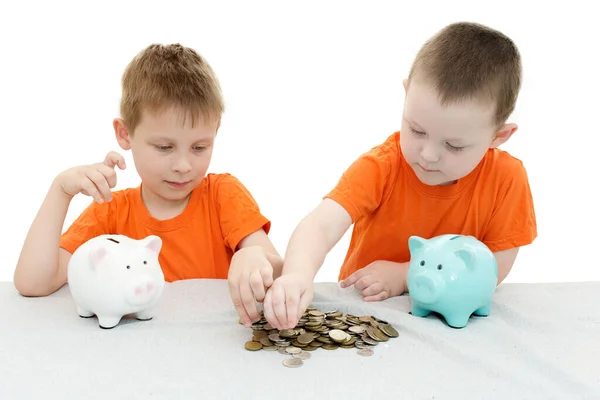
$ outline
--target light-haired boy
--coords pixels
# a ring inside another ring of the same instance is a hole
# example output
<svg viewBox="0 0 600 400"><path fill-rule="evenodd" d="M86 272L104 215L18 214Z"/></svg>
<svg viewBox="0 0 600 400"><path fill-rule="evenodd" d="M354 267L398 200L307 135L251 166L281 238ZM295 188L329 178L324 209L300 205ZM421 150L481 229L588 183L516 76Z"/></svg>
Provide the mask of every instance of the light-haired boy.
<svg viewBox="0 0 600 400"><path fill-rule="evenodd" d="M135 167L142 181L138 187L112 192L117 178L115 167L126 168L123 156L111 151L103 162L69 168L55 178L28 233L14 273L14 283L18 291L24 296L43 296L51 294L66 283L68 262L73 252L85 241L102 234L121 234L137 239L153 234L161 237L163 244L159 258L167 282L196 278L228 279L233 301L240 315L256 314L256 301L263 301L266 289L280 273L283 261L267 236L271 223L261 212L253 197L240 181L230 174L207 174L224 108L219 81L210 65L193 49L177 44L166 45L152 44L134 57L125 70L122 79L121 117L113 121L116 140L123 150L131 150ZM71 199L79 193L91 196L94 200L61 236L63 225ZM242 317L240 321L247 325L251 321ZM243 304L241 298L249 299Z"/></svg>
<svg viewBox="0 0 600 400"><path fill-rule="evenodd" d="M313 299L313 280L325 257L348 229L354 224L350 245L339 275L342 288L354 286L366 301L378 301L407 292L406 278L409 260L408 239L412 234L427 238L447 233L472 235L486 244L495 254L499 267L498 283L502 282L511 270L520 247L530 244L537 236L536 218L526 171L521 161L497 148L515 133L517 125L506 122L514 109L521 84L521 57L513 41L499 31L474 23L455 23L444 28L422 46L404 83L406 94L401 130L389 136L386 141L360 156L344 173L337 185L298 225L289 241L282 274L268 290L264 303L264 313L270 324L279 329L292 328Z"/></svg>

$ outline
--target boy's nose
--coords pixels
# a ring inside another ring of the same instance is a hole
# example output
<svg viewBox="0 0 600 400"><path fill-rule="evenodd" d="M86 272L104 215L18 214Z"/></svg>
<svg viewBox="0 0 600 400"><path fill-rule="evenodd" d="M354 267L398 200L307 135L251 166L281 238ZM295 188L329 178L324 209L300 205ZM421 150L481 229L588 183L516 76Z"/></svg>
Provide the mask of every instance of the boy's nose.
<svg viewBox="0 0 600 400"><path fill-rule="evenodd" d="M424 161L429 164L431 164L435 163L439 160L439 156L436 150L434 149L430 146L424 146L421 152L421 156Z"/></svg>
<svg viewBox="0 0 600 400"><path fill-rule="evenodd" d="M177 159L173 166L173 170L176 172L182 173L186 173L190 171L191 169L191 163L184 157L180 157L182 158Z"/></svg>

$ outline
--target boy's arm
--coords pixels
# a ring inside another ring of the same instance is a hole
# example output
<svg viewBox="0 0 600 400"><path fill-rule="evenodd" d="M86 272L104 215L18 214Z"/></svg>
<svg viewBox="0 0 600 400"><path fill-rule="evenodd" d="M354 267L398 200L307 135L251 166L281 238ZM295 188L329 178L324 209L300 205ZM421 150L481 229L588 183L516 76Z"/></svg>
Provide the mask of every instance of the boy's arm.
<svg viewBox="0 0 600 400"><path fill-rule="evenodd" d="M241 240L236 251L247 248L256 247L261 248L264 252L265 256L273 268L273 279L275 279L281 275L283 264L283 260L264 230L262 228L250 234Z"/></svg>
<svg viewBox="0 0 600 400"><path fill-rule="evenodd" d="M498 285L507 277L513 266L517 256L519 250L519 246L515 248L509 249L496 252L493 253L496 259L498 267Z"/></svg>
<svg viewBox="0 0 600 400"><path fill-rule="evenodd" d="M60 236L71 198L63 193L55 181L51 186L28 232L14 272L14 284L19 293L25 296L46 296L58 290L66 281L66 267L71 256L69 252L59 248Z"/></svg>
<svg viewBox="0 0 600 400"><path fill-rule="evenodd" d="M283 260L275 248L268 236L271 224L269 220L261 213L258 205L251 194L239 180L230 174L222 174L216 178L215 184L217 188L215 193L224 244L234 252L231 261L227 278L232 301L240 318L240 322L246 326L250 326L251 322L259 318L256 302L263 301L266 290L281 273Z"/></svg>
<svg viewBox="0 0 600 400"><path fill-rule="evenodd" d="M341 205L329 198L325 198L320 204L301 221L292 234L286 251L283 271L284 275L292 274L312 282L324 260L326 256L342 237L352 224L351 216Z"/></svg>
<svg viewBox="0 0 600 400"><path fill-rule="evenodd" d="M509 159L510 163L501 166L506 176L501 181L503 185L499 188L498 203L490 220L482 241L492 251L496 258L498 266L498 284L503 282L512 269L518 254L519 248L532 243L537 236L537 226L535 210L527 173L522 163L516 159Z"/></svg>

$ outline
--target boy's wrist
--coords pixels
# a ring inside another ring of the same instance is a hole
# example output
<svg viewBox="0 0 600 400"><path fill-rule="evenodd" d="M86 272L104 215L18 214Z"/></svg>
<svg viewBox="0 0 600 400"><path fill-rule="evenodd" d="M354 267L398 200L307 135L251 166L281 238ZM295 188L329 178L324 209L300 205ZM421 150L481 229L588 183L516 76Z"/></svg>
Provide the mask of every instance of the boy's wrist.
<svg viewBox="0 0 600 400"><path fill-rule="evenodd" d="M65 192L62 188L61 182L59 181L58 177L56 177L51 184L49 192L54 198L59 198L68 202L69 202L75 197Z"/></svg>

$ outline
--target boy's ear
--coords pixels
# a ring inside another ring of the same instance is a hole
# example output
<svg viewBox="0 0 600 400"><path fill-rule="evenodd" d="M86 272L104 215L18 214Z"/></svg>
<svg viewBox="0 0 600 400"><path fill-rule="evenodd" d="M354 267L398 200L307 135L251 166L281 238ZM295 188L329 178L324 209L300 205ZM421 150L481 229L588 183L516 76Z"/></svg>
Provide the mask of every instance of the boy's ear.
<svg viewBox="0 0 600 400"><path fill-rule="evenodd" d="M116 139L120 146L124 150L130 150L131 148L130 140L130 136L126 126L124 122L121 118L115 118L113 121L113 125L115 132Z"/></svg>
<svg viewBox="0 0 600 400"><path fill-rule="evenodd" d="M500 130L496 132L493 139L491 145L490 143L490 148L495 148L499 146L509 140L510 138L518 128L517 124L511 123L504 125Z"/></svg>
<svg viewBox="0 0 600 400"><path fill-rule="evenodd" d="M403 85L405 90L405 94L407 93L408 89L408 79L404 79L403 81Z"/></svg>

